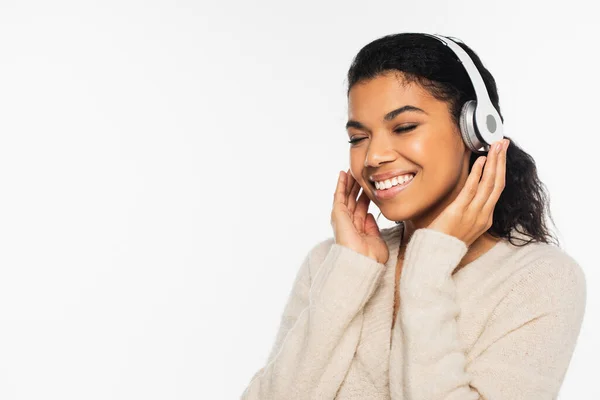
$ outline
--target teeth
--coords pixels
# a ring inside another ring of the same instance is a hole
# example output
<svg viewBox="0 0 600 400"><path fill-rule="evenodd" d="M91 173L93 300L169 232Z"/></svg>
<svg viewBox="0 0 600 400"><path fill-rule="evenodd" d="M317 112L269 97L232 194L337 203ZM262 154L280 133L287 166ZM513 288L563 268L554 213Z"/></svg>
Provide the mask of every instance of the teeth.
<svg viewBox="0 0 600 400"><path fill-rule="evenodd" d="M399 177L394 177L390 179L383 181L378 182L378 181L375 182L375 186L378 190L387 189L400 184L400 185L405 183L411 180L414 176L415 175L409 174L408 175L404 175Z"/></svg>

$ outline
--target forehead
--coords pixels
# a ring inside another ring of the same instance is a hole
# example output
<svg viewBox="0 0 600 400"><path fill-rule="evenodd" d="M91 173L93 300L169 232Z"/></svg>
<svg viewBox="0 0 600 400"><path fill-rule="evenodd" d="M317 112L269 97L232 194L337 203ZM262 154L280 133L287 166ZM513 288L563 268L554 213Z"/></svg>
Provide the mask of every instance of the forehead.
<svg viewBox="0 0 600 400"><path fill-rule="evenodd" d="M397 107L409 104L424 109L432 106L432 102L437 101L423 87L416 82L407 82L399 73L388 73L362 82L356 83L351 89L348 96L348 113L350 117L362 114L383 114Z"/></svg>

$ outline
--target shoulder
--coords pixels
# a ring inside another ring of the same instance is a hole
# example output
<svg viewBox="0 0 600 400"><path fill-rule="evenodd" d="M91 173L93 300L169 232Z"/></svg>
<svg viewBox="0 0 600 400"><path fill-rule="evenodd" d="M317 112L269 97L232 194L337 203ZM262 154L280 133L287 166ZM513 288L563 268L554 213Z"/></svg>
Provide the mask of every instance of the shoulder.
<svg viewBox="0 0 600 400"><path fill-rule="evenodd" d="M585 307L586 297L586 280L584 270L576 260L563 249L553 244L533 242L522 246L517 246L507 243L511 250L504 260L505 266L511 270L510 275L506 280L507 285L503 304L522 307L528 304L535 304L547 310L567 309L578 310L582 314Z"/></svg>
<svg viewBox="0 0 600 400"><path fill-rule="evenodd" d="M507 260L519 267L515 273L523 279L531 276L548 281L564 280L577 288L585 288L585 274L583 269L576 259L574 258L563 249L553 244L533 242L522 247L512 246L514 250Z"/></svg>

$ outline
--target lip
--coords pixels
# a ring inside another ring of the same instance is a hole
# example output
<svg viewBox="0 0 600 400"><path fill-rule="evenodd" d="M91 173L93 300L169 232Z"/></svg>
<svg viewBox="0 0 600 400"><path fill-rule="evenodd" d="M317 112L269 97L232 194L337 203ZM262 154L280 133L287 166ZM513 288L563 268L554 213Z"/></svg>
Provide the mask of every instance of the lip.
<svg viewBox="0 0 600 400"><path fill-rule="evenodd" d="M389 199L395 196L400 192L407 188L414 180L417 174L408 182L401 185L397 185L389 189L385 189L381 190L376 188L372 182L373 191L375 196L380 200L384 200Z"/></svg>
<svg viewBox="0 0 600 400"><path fill-rule="evenodd" d="M416 172L411 170L393 170L388 172L372 175L369 178L371 182L376 181L382 181L393 178L394 177L403 175L407 174L411 174L416 175Z"/></svg>

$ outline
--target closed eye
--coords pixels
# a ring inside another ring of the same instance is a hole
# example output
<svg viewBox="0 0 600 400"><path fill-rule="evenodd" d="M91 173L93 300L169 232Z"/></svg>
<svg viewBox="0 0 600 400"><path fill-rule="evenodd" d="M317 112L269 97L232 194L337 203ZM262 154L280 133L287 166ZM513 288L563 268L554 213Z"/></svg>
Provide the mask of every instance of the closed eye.
<svg viewBox="0 0 600 400"><path fill-rule="evenodd" d="M419 125L412 125L408 126L400 127L394 130L395 133L401 133L405 132L410 131L417 127ZM353 145L363 140L363 139L367 139L364 137L360 138L356 138L349 141L347 142Z"/></svg>
<svg viewBox="0 0 600 400"><path fill-rule="evenodd" d="M419 125L408 125L410 126L406 126L395 129L394 132L399 133L400 133L412 130L418 126Z"/></svg>

